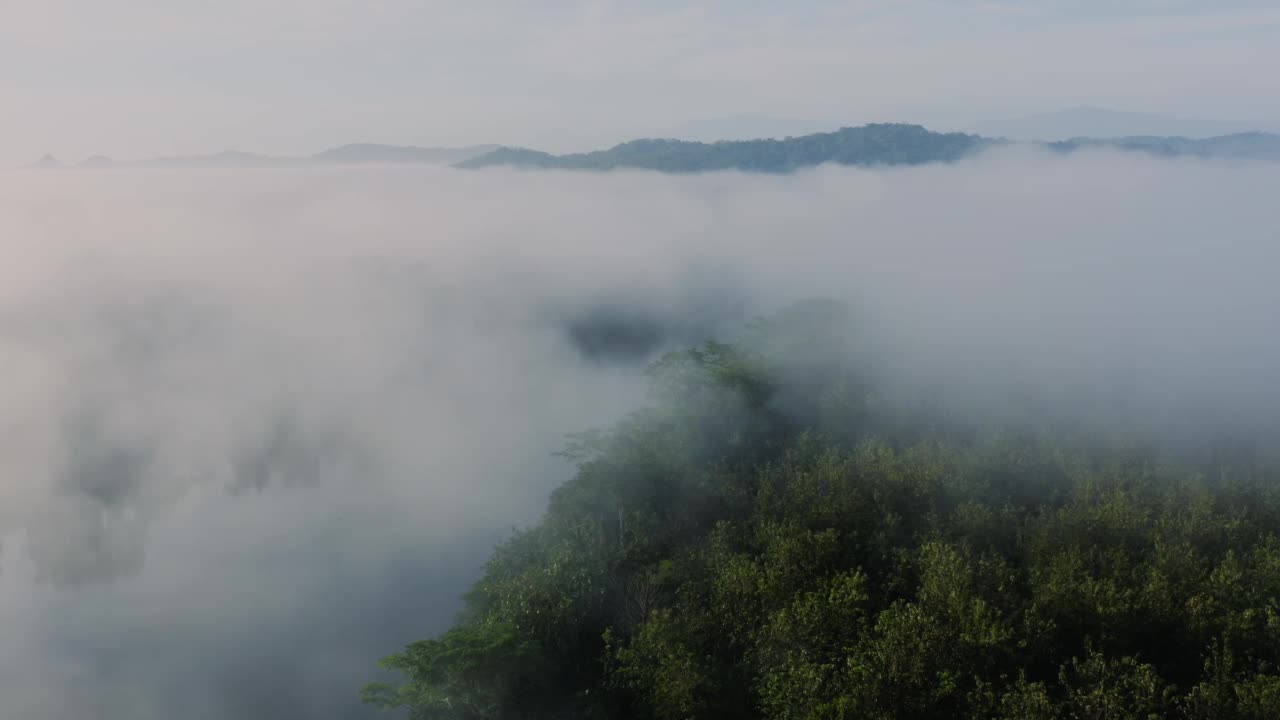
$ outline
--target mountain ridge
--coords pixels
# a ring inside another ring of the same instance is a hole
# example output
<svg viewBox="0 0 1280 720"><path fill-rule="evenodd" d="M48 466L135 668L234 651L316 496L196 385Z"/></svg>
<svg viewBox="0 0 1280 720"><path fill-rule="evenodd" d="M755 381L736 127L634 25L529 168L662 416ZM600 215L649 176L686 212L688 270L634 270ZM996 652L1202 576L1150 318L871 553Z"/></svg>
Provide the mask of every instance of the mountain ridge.
<svg viewBox="0 0 1280 720"><path fill-rule="evenodd" d="M213 154L164 157L123 164L98 154L76 165L66 165L49 155L25 168L43 170L134 168L268 168L328 165L341 166L375 164L429 165L474 169L500 166L527 169L590 170L636 169L672 173L690 173L729 170L783 174L828 163L864 167L951 163L994 147L1023 146L1061 154L1093 149L1105 149L1167 157L1188 157L1219 160L1280 162L1280 134L1252 131L1202 138L1174 136L1140 135L1107 138L1079 137L1049 142L1011 140L958 132L935 132L920 125L904 123L878 123L792 137L708 142L668 138L643 138L620 143L603 150L563 154L554 154L520 146L480 145L452 148L356 143L339 146L306 156L290 157L262 155L231 150Z"/></svg>
<svg viewBox="0 0 1280 720"><path fill-rule="evenodd" d="M315 162L349 163L412 162L431 164L451 164L463 161L475 156L496 150L501 146L492 144L457 147L432 147L402 146L371 143L353 143L325 150L310 156L309 160Z"/></svg>
<svg viewBox="0 0 1280 720"><path fill-rule="evenodd" d="M306 165L407 164L450 165L498 149L499 145L479 145L459 147L425 147L361 142L334 147L306 156L276 156L230 150L215 153L161 157L129 162L116 161L102 155L95 155L76 165L64 165L50 155L27 167L34 169L86 169L187 167L202 168L255 168L292 167Z"/></svg>
<svg viewBox="0 0 1280 720"><path fill-rule="evenodd" d="M501 166L535 169L591 170L637 169L676 173L734 170L782 174L827 163L867 167L953 162L995 146L1026 146L1063 154L1086 149L1108 149L1172 157L1194 157L1214 159L1280 161L1280 135L1262 132L1246 132L1200 139L1180 137L1136 136L1110 138L1078 138L1048 143L1015 141L963 133L938 133L915 124L881 123L781 139L704 142L669 139L641 139L618 144L606 150L557 155L526 148L506 147L454 164L457 168L472 169Z"/></svg>
<svg viewBox="0 0 1280 720"><path fill-rule="evenodd" d="M668 172L697 172L717 170L736 170L783 173L828 162L860 166L910 164L956 160L978 148L1001 142L963 133L936 133L918 125L899 123L878 123L783 139L723 140L712 143L672 139L637 139L594 152L555 155L525 148L504 148L455 164L458 168L473 169L497 165L551 169L606 170L621 168L647 169Z"/></svg>

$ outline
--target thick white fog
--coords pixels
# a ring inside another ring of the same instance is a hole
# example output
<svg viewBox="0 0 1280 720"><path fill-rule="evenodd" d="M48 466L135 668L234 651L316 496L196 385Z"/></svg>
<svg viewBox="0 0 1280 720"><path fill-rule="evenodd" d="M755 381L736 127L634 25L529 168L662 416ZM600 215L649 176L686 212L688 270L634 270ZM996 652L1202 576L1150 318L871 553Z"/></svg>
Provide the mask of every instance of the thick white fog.
<svg viewBox="0 0 1280 720"><path fill-rule="evenodd" d="M355 696L380 656L446 627L492 546L512 526L533 521L569 468L551 456L569 433L608 423L643 399L642 362L655 351L733 332L752 316L810 296L851 300L874 335L891 340L895 365L963 393L1073 398L1081 408L1193 433L1267 418L1280 394L1280 203L1280 166L1215 164L1112 154L1044 156L1021 151L989 154L957 165L871 171L826 167L791 176L606 174L390 168L205 171L14 172L0 175L0 497L0 716L38 720L92 717L110 720L331 720L366 717Z"/></svg>

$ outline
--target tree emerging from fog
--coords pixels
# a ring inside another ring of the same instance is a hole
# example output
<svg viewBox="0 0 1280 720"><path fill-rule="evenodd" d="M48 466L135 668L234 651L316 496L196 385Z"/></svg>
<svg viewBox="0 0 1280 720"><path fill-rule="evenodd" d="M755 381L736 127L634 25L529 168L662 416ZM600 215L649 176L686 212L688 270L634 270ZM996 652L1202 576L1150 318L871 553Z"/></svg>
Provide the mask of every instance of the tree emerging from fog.
<svg viewBox="0 0 1280 720"><path fill-rule="evenodd" d="M407 711L415 720L504 718L1009 718L1276 718L1280 711L1280 471L1243 448L1218 441L1212 454L1148 447L1121 434L1032 431L932 417L924 405L892 400L860 355L842 307L812 302L758 323L740 341L669 354L649 368L653 400L609 431L581 435L564 452L576 462L577 474L554 493L544 519L498 546L454 628L385 659L385 667L403 674L402 685L368 685L366 701Z"/></svg>

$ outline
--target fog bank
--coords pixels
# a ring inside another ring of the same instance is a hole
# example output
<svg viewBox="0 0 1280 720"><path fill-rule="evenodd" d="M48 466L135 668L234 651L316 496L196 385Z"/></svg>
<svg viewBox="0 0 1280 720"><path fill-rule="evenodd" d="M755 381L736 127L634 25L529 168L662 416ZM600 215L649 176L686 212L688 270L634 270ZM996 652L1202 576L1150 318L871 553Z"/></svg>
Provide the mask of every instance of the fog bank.
<svg viewBox="0 0 1280 720"><path fill-rule="evenodd" d="M733 333L753 316L812 295L849 300L901 378L1031 420L1058 413L1141 423L1155 431L1206 436L1227 425L1261 426L1278 406L1280 287L1274 280L1280 253L1280 168L1083 152L1066 158L1011 150L952 165L870 171L825 167L791 176L465 171L398 167L0 174L0 451L8 462L0 491L0 691L6 716L45 720L69 718L233 720L366 718L354 697L378 656L445 627L496 538L539 515L547 493L570 469L551 456L568 433L608 423L642 400L642 362L661 350Z"/></svg>

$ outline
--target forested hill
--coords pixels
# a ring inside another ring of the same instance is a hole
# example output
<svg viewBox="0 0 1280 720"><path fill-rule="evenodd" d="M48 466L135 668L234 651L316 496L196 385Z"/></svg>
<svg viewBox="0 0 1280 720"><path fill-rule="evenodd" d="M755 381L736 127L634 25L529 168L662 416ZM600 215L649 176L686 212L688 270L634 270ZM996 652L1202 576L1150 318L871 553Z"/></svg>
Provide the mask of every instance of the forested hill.
<svg viewBox="0 0 1280 720"><path fill-rule="evenodd" d="M523 167L598 170L630 168L675 172L730 170L783 173L827 163L864 166L883 165L907 165L953 161L995 141L959 133L936 133L917 125L903 124L873 124L864 126L783 139L766 139L709 143L664 139L634 140L606 150L579 154L555 155L519 148L503 148L459 163L456 167L471 168L504 165Z"/></svg>
<svg viewBox="0 0 1280 720"><path fill-rule="evenodd" d="M708 143L669 139L645 139L624 143L607 150L558 155L523 148L503 147L462 161L454 167L471 169L498 166L546 169L601 170L628 168L677 173L729 170L755 172L784 173L828 163L859 166L915 165L938 162L952 162L988 147L1018 144L1011 141L958 133L936 133L914 124L874 124L797 137ZM1280 161L1280 135L1254 132L1199 139L1164 137L1081 138L1051 143L1023 143L1027 145L1060 153L1102 148L1169 157L1187 156L1214 159Z"/></svg>
<svg viewBox="0 0 1280 720"><path fill-rule="evenodd" d="M365 700L438 720L768 718L1051 720L1093 718L1274 719L1280 714L1280 472L1246 447L1223 444L1208 454L1046 429L1003 431L932 415L928 404L896 403L864 356L839 306L810 303L758 324L741 341L668 355L651 367L652 402L609 431L581 436L566 453L577 462L577 474L554 493L544 519L498 547L453 630L416 643L384 662L404 683L366 687Z"/></svg>

